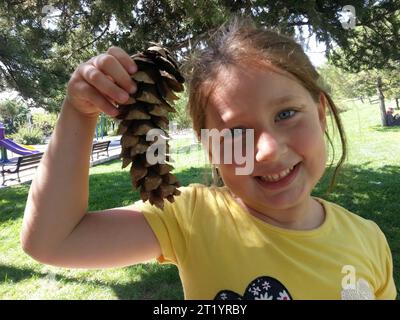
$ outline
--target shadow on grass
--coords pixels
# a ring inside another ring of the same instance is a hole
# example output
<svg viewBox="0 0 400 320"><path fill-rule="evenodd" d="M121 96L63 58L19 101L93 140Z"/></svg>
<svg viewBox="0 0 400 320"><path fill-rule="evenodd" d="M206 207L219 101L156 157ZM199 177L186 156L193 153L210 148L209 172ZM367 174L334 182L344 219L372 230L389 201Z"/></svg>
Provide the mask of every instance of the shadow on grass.
<svg viewBox="0 0 400 320"><path fill-rule="evenodd" d="M22 268L11 266L4 265L0 264L0 278L2 282L8 282L10 281L14 283L17 282L23 281L23 280L31 278L35 276L46 276L43 274L41 274L29 268Z"/></svg>
<svg viewBox="0 0 400 320"><path fill-rule="evenodd" d="M73 277L60 274L52 274L52 279L61 283L68 284L84 284L94 286L101 288L107 287L112 289L119 300L150 300L159 299L163 300L176 299L183 299L183 292L178 273L177 268L173 265L140 264L140 265L123 268L125 273L132 278L139 278L139 280L134 280L123 283L115 283L98 280L83 279L80 277ZM49 274L44 272L39 272L29 268L20 268L12 266L0 265L0 279L5 282L11 282L14 284L31 278L42 279L49 278Z"/></svg>
<svg viewBox="0 0 400 320"><path fill-rule="evenodd" d="M400 190L400 179L397 179L400 172L400 166L391 165L382 167L378 170L374 170L360 166L347 165L340 171L335 188L328 194L325 193L334 169L328 169L323 177L314 190L313 194L334 202L359 215L383 224L387 228L393 227L400 228L400 206L399 193L395 190Z"/></svg>
<svg viewBox="0 0 400 320"><path fill-rule="evenodd" d="M400 125L395 125L397 126L372 126L369 128L375 131L382 132L400 132Z"/></svg>
<svg viewBox="0 0 400 320"><path fill-rule="evenodd" d="M24 184L8 187L9 188L0 189L0 228L2 223L11 220L22 218L26 203L30 185L30 184Z"/></svg>
<svg viewBox="0 0 400 320"><path fill-rule="evenodd" d="M89 190L90 190L88 211L92 211L128 205L140 199L138 191L133 189L128 171L115 171L117 172L93 174L89 175ZM0 189L0 224L10 220L14 220L22 218L25 207L30 186L30 182L29 184L18 185ZM202 183L206 184L207 180L204 168L191 168L189 169L175 173L182 186L192 183ZM108 168L121 160L116 160L111 162L100 165Z"/></svg>
<svg viewBox="0 0 400 320"><path fill-rule="evenodd" d="M139 192L133 189L131 182L129 171L116 171L118 172L106 173L98 173L90 175L89 184L90 191L89 202L89 211L92 211L128 205L140 199ZM207 183L207 176L205 168L193 168L177 172L173 171L183 187L191 183ZM103 165L106 166L111 166L113 163Z"/></svg>
<svg viewBox="0 0 400 320"><path fill-rule="evenodd" d="M400 182L399 176L400 166L392 165L383 167L377 170L370 169L365 165L346 165L339 176L336 187L330 194L325 194L333 169L329 169L312 194L338 204L363 217L375 221L386 235L393 254L395 282L400 288L400 202L399 198ZM89 211L128 205L139 199L138 191L133 192L128 171L121 172L90 174L90 192ZM133 297L136 289L141 288L142 292L146 292L143 296L147 297L154 296L167 298L170 289L166 289L161 285L165 279L162 273L166 270L175 288L180 286L178 275L175 267L171 266L172 269L156 269L146 266L146 270L139 281L121 285L111 285L120 299L129 299ZM20 218L22 217L29 186L17 186L0 190L0 223ZM183 186L193 183L202 183L206 184L204 168L191 168L175 173ZM17 278L32 276L30 270L16 271L11 273ZM4 272L0 274L0 279L4 279ZM109 163L102 166L113 165Z"/></svg>

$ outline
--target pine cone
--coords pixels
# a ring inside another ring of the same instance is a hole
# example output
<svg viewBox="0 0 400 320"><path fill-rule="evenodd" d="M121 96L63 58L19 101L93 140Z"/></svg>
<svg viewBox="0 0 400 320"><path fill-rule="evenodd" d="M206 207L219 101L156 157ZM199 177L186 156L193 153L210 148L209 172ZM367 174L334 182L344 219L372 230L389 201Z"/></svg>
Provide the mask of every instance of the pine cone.
<svg viewBox="0 0 400 320"><path fill-rule="evenodd" d="M131 96L127 104L119 106L120 113L116 118L121 120L117 133L122 135L121 140L122 151L120 156L122 160L122 168L126 167L131 163L130 171L133 188L140 188L140 196L143 201L149 200L152 205L163 208L165 197L169 202L174 202L174 197L181 192L177 189L180 185L176 177L169 172L175 168L170 164L171 160L168 153L169 147L168 142L169 136L167 131L169 124L168 113L176 110L171 106L178 97L173 93L183 91L184 79L180 72L177 64L168 50L157 45L153 45L143 52L131 56L137 65L139 70L131 77L136 81L138 88L137 92ZM146 151L156 142L162 143L164 139L165 151L158 147L156 155L163 157L166 161L162 163L150 164L146 158ZM163 132L156 137L155 141L146 141L146 135L150 129L159 129Z"/></svg>

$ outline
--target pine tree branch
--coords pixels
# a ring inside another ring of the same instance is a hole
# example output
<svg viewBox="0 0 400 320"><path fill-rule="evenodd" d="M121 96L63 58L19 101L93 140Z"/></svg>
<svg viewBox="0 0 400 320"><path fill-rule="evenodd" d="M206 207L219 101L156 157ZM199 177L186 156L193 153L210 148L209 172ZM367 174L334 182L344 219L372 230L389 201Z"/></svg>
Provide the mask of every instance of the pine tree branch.
<svg viewBox="0 0 400 320"><path fill-rule="evenodd" d="M110 26L110 21L108 21L108 23L104 30L101 33L101 34L91 41L82 46L78 48L73 50L69 56L68 55L67 60L71 58L74 54L79 52L88 47L92 45L104 36L104 35L108 30Z"/></svg>

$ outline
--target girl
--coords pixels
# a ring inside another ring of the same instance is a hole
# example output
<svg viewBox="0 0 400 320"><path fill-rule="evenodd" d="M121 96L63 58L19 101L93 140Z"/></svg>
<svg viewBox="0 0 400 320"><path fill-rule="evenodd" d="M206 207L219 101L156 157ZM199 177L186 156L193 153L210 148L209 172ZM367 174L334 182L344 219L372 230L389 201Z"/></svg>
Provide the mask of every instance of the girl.
<svg viewBox="0 0 400 320"><path fill-rule="evenodd" d="M229 129L236 133L249 129L254 130L254 168L249 175L236 175L237 163L221 163L217 168L225 187L194 184L180 188L182 193L173 204L166 201L163 211L139 200L134 205L87 213L89 157L96 119L101 111L115 117L118 112L113 103L124 103L137 88L130 75L138 69L125 51L115 47L79 66L71 76L61 114L49 145L30 190L26 207L21 238L23 250L42 263L71 268L103 268L128 266L156 258L159 262L176 264L179 270L186 299L395 299L396 293L392 273L392 258L385 236L374 222L362 218L333 203L311 196L312 190L324 173L327 158L324 134L327 128L326 113L328 109L334 117L342 139L343 154L339 166L345 157L345 141L337 109L329 96L318 84L318 75L299 45L291 39L277 33L257 28L250 23L234 20L228 25L224 25L211 39L208 46L194 58L189 87L189 109L194 129L200 138L202 129Z"/></svg>

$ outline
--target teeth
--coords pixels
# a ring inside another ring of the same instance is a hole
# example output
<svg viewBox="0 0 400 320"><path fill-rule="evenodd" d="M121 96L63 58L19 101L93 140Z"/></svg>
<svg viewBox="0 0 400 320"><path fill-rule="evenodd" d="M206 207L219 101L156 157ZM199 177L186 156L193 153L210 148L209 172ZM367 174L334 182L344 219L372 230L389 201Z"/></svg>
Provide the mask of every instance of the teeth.
<svg viewBox="0 0 400 320"><path fill-rule="evenodd" d="M275 182L285 177L293 170L294 166L293 166L290 168L286 169L278 174L262 176L258 177L263 181L270 182Z"/></svg>

